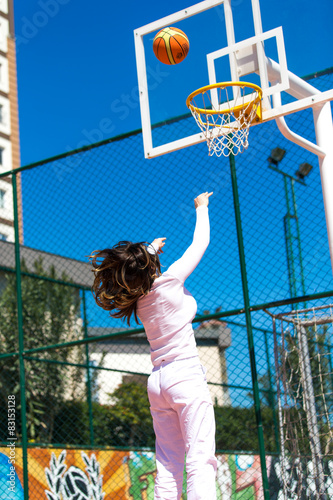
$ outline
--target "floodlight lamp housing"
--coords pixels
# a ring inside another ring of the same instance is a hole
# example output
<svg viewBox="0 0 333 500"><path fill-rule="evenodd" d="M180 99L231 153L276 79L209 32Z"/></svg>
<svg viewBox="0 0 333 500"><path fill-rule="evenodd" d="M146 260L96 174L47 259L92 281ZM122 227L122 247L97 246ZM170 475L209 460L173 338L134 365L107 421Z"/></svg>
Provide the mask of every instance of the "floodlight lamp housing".
<svg viewBox="0 0 333 500"><path fill-rule="evenodd" d="M268 159L269 162L275 165L277 165L284 157L287 151L281 148L277 147L272 150L271 153L270 157Z"/></svg>
<svg viewBox="0 0 333 500"><path fill-rule="evenodd" d="M313 167L308 163L305 162L300 165L298 170L296 172L296 176L300 179L304 179L311 171Z"/></svg>

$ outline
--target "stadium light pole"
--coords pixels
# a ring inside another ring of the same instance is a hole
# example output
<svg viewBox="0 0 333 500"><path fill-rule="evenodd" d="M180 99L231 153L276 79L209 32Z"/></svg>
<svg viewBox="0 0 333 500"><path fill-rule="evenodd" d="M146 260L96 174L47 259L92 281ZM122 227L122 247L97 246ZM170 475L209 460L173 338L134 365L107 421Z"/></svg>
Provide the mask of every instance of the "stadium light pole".
<svg viewBox="0 0 333 500"><path fill-rule="evenodd" d="M295 182L306 186L304 179L312 171L312 166L307 163L302 163L299 167L294 176L286 173L277 167L287 152L281 148L274 148L271 153L268 159L269 163L269 168L283 176L287 213L283 218L286 250L289 284L290 294L291 298L297 297L297 282L295 265L296 259L293 244L293 240L297 240L297 249L299 265L300 275L301 291L302 295L306 295L304 271L301 244L300 229L298 217L295 190ZM295 221L296 229L296 236L292 232L292 221ZM289 183L291 194L291 204L289 194L288 184ZM306 302L303 307L307 307Z"/></svg>

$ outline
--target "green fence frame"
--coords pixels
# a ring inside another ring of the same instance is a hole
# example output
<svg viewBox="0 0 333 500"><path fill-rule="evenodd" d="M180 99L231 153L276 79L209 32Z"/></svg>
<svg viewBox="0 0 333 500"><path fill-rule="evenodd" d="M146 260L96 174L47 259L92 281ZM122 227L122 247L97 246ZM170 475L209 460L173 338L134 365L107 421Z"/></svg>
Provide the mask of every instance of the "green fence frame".
<svg viewBox="0 0 333 500"><path fill-rule="evenodd" d="M88 336L86 307L86 293L90 293L90 289L68 282L39 276L32 273L22 272L21 267L19 232L17 177L20 173L48 163L57 160L93 149L115 141L120 141L124 139L141 133L141 130L119 136L37 162L0 174L0 179L11 176L13 191L14 225L15 235L15 270L4 268L0 269L9 272L15 272L17 301L19 351L0 354L0 359L19 358L22 439L24 486L24 499L28 500L29 495L27 451L29 447L39 447L43 446L56 447L47 443L28 443L27 432L25 388L25 360L33 360L41 362L56 363L68 366L78 366L84 368L87 374L86 389L89 414L90 443L84 447L94 449L94 432L91 381L91 365L89 357L89 345L103 340L121 338L144 332L144 328L135 328L126 331L91 337ZM24 349L22 314L22 300L21 279L22 275L38 279L42 279L78 289L81 293L83 308L83 323L84 337L78 340L51 345L46 345L32 349ZM296 297L291 289L291 298L259 304L250 304L240 207L238 192L235 158L230 155L230 173L231 177L241 274L244 306L242 308L195 317L194 322L212 319L220 319L238 315L245 315L252 377L252 388L228 384L228 387L246 389L253 391L258 437L265 500L269 500L269 491L266 466L266 454L262 422L260 396L261 389L259 387L253 334L253 330L261 330L252 326L252 312L289 305L294 306L301 303L305 304L309 301L333 297L333 290L305 295ZM45 352L79 345L85 346L85 364L79 364L48 360L40 356ZM275 408L275 393L272 381L272 370L269 359L267 335L268 330L263 330L269 379L269 399L272 405L277 453L279 449L279 443L277 419ZM329 360L332 372L333 368L331 345L327 347L331 354ZM93 367L98 370L111 370L104 367ZM305 290L303 281L301 290ZM318 76L326 73L322 71ZM127 373L136 373L127 370Z"/></svg>

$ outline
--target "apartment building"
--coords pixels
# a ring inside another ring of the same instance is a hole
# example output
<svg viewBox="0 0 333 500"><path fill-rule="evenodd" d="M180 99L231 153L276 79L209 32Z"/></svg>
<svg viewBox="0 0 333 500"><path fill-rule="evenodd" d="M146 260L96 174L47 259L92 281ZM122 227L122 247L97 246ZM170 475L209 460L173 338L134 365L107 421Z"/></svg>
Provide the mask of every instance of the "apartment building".
<svg viewBox="0 0 333 500"><path fill-rule="evenodd" d="M16 56L14 23L13 0L0 0L0 172L4 172L20 167L20 161L19 134L18 119L17 79L16 66ZM14 241L14 222L12 193L12 184L11 177L0 178L0 240L10 242ZM20 178L18 175L18 201L20 218L22 223L21 189ZM23 231L21 222L20 227L20 238L22 244L23 242Z"/></svg>

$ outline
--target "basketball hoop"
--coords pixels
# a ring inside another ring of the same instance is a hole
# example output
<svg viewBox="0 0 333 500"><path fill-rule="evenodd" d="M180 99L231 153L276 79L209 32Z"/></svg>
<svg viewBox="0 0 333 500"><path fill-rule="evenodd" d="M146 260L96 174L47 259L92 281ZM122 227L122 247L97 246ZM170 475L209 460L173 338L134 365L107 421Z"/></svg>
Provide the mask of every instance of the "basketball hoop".
<svg viewBox="0 0 333 500"><path fill-rule="evenodd" d="M248 141L249 129L252 124L260 122L262 118L261 100L262 98L262 89L255 84L243 82L223 82L203 87L190 94L186 101L186 105L190 110L206 139L208 147L208 154L219 156L223 155L227 157L232 153L236 155L248 147Z"/></svg>

